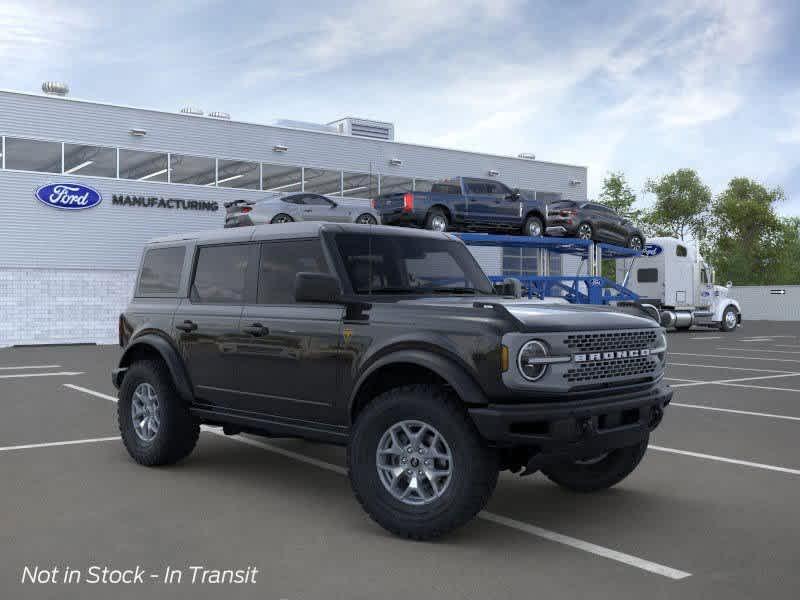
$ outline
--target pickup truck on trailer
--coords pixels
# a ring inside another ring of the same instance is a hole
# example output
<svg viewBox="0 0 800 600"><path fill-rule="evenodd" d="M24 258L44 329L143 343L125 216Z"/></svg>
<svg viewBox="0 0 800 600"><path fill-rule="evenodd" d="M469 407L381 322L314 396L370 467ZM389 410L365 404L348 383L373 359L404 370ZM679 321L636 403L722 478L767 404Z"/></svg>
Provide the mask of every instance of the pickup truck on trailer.
<svg viewBox="0 0 800 600"><path fill-rule="evenodd" d="M504 233L518 233L531 236L540 236L544 234L546 226L547 205L543 200L537 200L535 192L522 192L517 189L511 189L497 180L459 177L434 183L430 192L400 192L381 195L373 201L373 206L380 214L382 223L388 225L408 225L441 232L452 230L468 230Z"/></svg>
<svg viewBox="0 0 800 600"><path fill-rule="evenodd" d="M673 393L663 381L667 347L663 328L632 306L629 311L510 298L499 295L463 242L449 234L371 225L308 222L225 229L163 238L146 245L133 298L119 321L120 343L125 350L112 379L119 392L118 419L123 441L133 459L146 466L175 463L192 453L202 425L221 426L225 433L301 438L346 445L348 472L355 495L375 521L396 534L417 539L434 538L467 522L484 507L496 485L499 470L541 472L558 485L579 492L601 491L625 479L638 465Z"/></svg>

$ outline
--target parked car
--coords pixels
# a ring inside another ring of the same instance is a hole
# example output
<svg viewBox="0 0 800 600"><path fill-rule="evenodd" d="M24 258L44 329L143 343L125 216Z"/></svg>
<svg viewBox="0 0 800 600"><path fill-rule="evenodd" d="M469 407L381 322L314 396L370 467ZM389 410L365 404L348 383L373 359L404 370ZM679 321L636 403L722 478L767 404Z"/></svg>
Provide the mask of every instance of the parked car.
<svg viewBox="0 0 800 600"><path fill-rule="evenodd" d="M430 192L400 192L381 195L373 201L373 206L380 214L382 223L389 225L408 225L441 232L470 230L540 236L545 233L547 207L545 203L536 199L534 193L522 193L495 180L459 177L434 183Z"/></svg>
<svg viewBox="0 0 800 600"><path fill-rule="evenodd" d="M225 228L234 227L267 224L286 223L296 221L313 221L342 222L374 225L380 222L379 214L362 198L334 197L311 193L301 192L288 194L277 194L258 200L239 200L225 204L226 211Z"/></svg>
<svg viewBox="0 0 800 600"><path fill-rule="evenodd" d="M551 204L549 208L547 234L575 237L582 239L587 239L625 246L640 250L644 248L645 238L644 234L628 219L619 215L609 208L601 204L593 202L582 202L567 200L561 200Z"/></svg>
<svg viewBox="0 0 800 600"><path fill-rule="evenodd" d="M393 227L322 223L293 223L219 232L175 235L146 245L133 297L118 323L123 354L111 378L119 391L118 418L123 443L134 460L148 466L171 464L190 455L198 439L201 424L223 427L224 433L303 438L348 446L347 469L357 499L373 519L392 533L416 539L434 538L467 522L485 506L503 469L529 474L541 470L551 481L572 491L591 492L605 489L627 478L644 457L650 432L658 426L673 393L663 381L667 349L664 329L637 309L576 306L499 296L464 243L451 235Z"/></svg>

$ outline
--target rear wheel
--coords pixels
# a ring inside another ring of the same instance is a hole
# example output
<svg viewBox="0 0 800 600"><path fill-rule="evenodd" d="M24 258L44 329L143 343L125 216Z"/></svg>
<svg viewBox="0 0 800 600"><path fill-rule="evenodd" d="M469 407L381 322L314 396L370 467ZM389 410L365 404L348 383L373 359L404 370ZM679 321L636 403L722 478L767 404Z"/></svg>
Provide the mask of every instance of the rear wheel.
<svg viewBox="0 0 800 600"><path fill-rule="evenodd" d="M449 221L446 214L440 209L435 208L430 210L425 221L425 229L442 232L448 231L449 226Z"/></svg>
<svg viewBox="0 0 800 600"><path fill-rule="evenodd" d="M628 247L635 250L642 250L643 246L643 240L641 236L637 235L634 235L629 238Z"/></svg>
<svg viewBox="0 0 800 600"><path fill-rule="evenodd" d="M367 513L386 530L401 536L421 540L435 538L468 522L484 507L496 486L498 471L497 455L488 448L458 400L445 392L439 385L414 385L392 389L375 398L359 415L354 425L348 450L348 462L350 481L357 498Z"/></svg>
<svg viewBox="0 0 800 600"><path fill-rule="evenodd" d="M543 223L540 217L535 216L531 216L527 218L527 219L523 228L523 234L529 236L535 237L539 237L543 235L544 229Z"/></svg>
<svg viewBox="0 0 800 600"><path fill-rule="evenodd" d="M355 222L359 224L363 224L374 225L378 223L374 216L368 213L364 213L357 217Z"/></svg>
<svg viewBox="0 0 800 600"><path fill-rule="evenodd" d="M579 225L576 232L576 238L582 239L591 240L593 236L593 229L591 224L584 222Z"/></svg>
<svg viewBox="0 0 800 600"><path fill-rule="evenodd" d="M271 221L272 224L277 224L288 223L293 222L293 218L287 214L281 213L274 217Z"/></svg>
<svg viewBox="0 0 800 600"><path fill-rule="evenodd" d="M606 489L620 482L633 472L643 457L647 448L649 436L638 444L624 448L616 449L600 455L582 460L559 463L543 468L542 472L552 481L562 487L577 492L592 492Z"/></svg>
<svg viewBox="0 0 800 600"><path fill-rule="evenodd" d="M189 413L187 406L177 394L164 362L153 360L134 362L126 373L119 392L118 411L118 424L123 442L129 454L136 462L148 466L172 464L188 456L195 446L199 436L199 424Z"/></svg>
<svg viewBox="0 0 800 600"><path fill-rule="evenodd" d="M729 332L735 330L738 325L738 313L733 306L728 306L723 313L722 320L720 325L720 329L725 332Z"/></svg>

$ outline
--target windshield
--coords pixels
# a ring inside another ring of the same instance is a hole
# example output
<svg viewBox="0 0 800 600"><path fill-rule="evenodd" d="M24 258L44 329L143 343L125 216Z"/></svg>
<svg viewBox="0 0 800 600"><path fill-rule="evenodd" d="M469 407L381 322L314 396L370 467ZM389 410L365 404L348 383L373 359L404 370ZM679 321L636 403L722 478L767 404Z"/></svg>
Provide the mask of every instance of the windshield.
<svg viewBox="0 0 800 600"><path fill-rule="evenodd" d="M359 234L340 234L334 237L355 294L495 294L492 285L464 244L454 241L421 237Z"/></svg>

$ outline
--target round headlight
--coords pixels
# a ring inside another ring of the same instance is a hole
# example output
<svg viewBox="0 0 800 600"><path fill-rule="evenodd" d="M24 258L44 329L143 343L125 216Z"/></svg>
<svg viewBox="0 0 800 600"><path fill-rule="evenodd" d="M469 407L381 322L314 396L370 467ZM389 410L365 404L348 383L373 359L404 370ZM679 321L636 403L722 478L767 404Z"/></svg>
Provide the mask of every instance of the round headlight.
<svg viewBox="0 0 800 600"><path fill-rule="evenodd" d="M533 340L525 344L521 349L518 355L518 367L520 372L524 378L530 381L535 381L539 379L544 375L548 365L540 360L547 358L549 353L547 347L544 343L537 340Z"/></svg>
<svg viewBox="0 0 800 600"><path fill-rule="evenodd" d="M657 355L661 363L664 363L666 359L667 341L666 333L662 331L657 338L656 349L662 350L657 353Z"/></svg>

